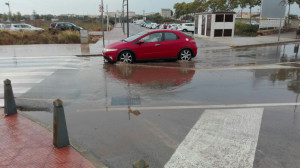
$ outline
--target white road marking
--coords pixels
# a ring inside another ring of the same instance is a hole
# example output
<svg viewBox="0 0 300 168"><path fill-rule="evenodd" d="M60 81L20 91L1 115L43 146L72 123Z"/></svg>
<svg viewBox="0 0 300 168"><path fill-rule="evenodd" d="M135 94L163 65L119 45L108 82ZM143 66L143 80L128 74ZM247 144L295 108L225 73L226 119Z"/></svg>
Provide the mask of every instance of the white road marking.
<svg viewBox="0 0 300 168"><path fill-rule="evenodd" d="M17 56L15 57L12 56L8 57L0 57L0 60L7 60L22 59L31 59L29 60L34 59L40 59L44 60L51 59L63 59L65 60L67 58L71 58L73 59L78 57L74 56L45 56L39 57L41 56L32 57L28 56L28 57Z"/></svg>
<svg viewBox="0 0 300 168"><path fill-rule="evenodd" d="M0 71L0 77L11 77L18 76L16 77L27 76L25 77L30 76L49 76L53 74L55 72L46 72L40 71L38 72L17 72L13 73L3 72L1 73Z"/></svg>
<svg viewBox="0 0 300 168"><path fill-rule="evenodd" d="M31 83L35 83L33 84L39 83L44 80L44 77L39 77L41 78L33 79L35 78L31 79L24 79L12 78L8 78L11 80L12 86L15 84L21 83L23 84L27 83L25 84ZM1 81L3 81L7 78L0 78ZM0 86L3 86L3 84L0 84Z"/></svg>
<svg viewBox="0 0 300 168"><path fill-rule="evenodd" d="M165 166L165 168L216 168L220 167L225 168L252 168L258 139L263 112L263 108L257 108L253 109L237 109L215 110L206 110L177 149Z"/></svg>
<svg viewBox="0 0 300 168"><path fill-rule="evenodd" d="M0 57L0 108L4 106L4 99L3 101L4 94L4 90L2 89L4 86L3 82L6 78L11 80L14 94L15 97L18 97L27 92L35 85L42 82L45 78L53 74L56 70L63 69L69 70L72 69L78 69L80 64L80 58L73 56L54 56L50 57Z"/></svg>
<svg viewBox="0 0 300 168"><path fill-rule="evenodd" d="M130 107L134 110L141 110L145 111L150 110L163 110L190 109L218 109L223 108L221 109L228 108L247 108L266 107L286 106L299 106L300 104L300 103L266 103L264 104L238 104L218 105L207 105L187 106L166 106L148 107L132 106ZM124 111L128 110L128 106L120 107L112 108L108 107L107 111L105 107L97 109L86 109L83 111L77 110L77 112L89 112L108 111Z"/></svg>
<svg viewBox="0 0 300 168"><path fill-rule="evenodd" d="M22 87L15 87L17 88L13 88L13 92L15 97L15 94L21 94L25 93L31 89L33 87L26 87L28 88ZM1 95L4 95L4 89L2 89L1 91L0 89L0 96L3 97Z"/></svg>

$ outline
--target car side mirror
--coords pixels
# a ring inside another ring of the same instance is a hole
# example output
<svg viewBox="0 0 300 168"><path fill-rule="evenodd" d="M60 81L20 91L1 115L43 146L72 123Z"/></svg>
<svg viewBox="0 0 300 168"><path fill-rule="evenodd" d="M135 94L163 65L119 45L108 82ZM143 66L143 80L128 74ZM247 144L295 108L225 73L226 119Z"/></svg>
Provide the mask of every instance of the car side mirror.
<svg viewBox="0 0 300 168"><path fill-rule="evenodd" d="M144 42L144 40L140 40L139 39L138 44L143 44Z"/></svg>

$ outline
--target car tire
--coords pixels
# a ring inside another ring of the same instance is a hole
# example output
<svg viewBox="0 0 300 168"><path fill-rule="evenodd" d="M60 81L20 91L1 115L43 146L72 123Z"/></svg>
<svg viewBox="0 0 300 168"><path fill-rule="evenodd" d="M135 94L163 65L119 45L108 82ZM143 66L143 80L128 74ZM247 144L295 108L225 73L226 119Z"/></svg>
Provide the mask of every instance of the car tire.
<svg viewBox="0 0 300 168"><path fill-rule="evenodd" d="M181 60L190 61L192 57L192 51L189 49L182 49L179 53L179 60Z"/></svg>
<svg viewBox="0 0 300 168"><path fill-rule="evenodd" d="M128 51L125 51L121 52L118 58L118 61L126 63L130 63L130 64L134 63L135 59L134 54L132 52Z"/></svg>
<svg viewBox="0 0 300 168"><path fill-rule="evenodd" d="M185 30L184 28L183 32L187 32L186 28Z"/></svg>

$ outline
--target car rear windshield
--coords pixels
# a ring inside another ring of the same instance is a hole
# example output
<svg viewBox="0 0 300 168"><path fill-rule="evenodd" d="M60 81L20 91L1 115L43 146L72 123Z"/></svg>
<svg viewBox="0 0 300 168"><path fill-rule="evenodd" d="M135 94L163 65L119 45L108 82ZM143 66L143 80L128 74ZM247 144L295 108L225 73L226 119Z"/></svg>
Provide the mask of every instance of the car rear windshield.
<svg viewBox="0 0 300 168"><path fill-rule="evenodd" d="M186 32L181 32L182 34L190 38L194 38L192 34L184 33Z"/></svg>
<svg viewBox="0 0 300 168"><path fill-rule="evenodd" d="M148 33L147 31L142 31L144 32L141 32L132 36L129 37L121 41L123 41L129 42L133 41L138 38Z"/></svg>

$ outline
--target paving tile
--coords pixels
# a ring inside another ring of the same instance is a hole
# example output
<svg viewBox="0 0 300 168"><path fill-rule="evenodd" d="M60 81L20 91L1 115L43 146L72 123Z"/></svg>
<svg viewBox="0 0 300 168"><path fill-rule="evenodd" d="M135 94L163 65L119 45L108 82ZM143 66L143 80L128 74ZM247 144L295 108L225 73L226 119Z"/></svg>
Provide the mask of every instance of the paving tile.
<svg viewBox="0 0 300 168"><path fill-rule="evenodd" d="M64 148L56 149L53 145L52 133L46 129L35 123L27 119L20 115L17 114L12 116L2 117L0 119L0 168L68 168L95 168L91 163L82 156L74 149L70 146ZM3 109L0 108L0 115L3 116Z"/></svg>
<svg viewBox="0 0 300 168"><path fill-rule="evenodd" d="M48 158L49 155L53 149L48 147L44 147L42 148L23 148L17 156L13 161L16 164L22 165L35 164L41 164L45 163Z"/></svg>
<svg viewBox="0 0 300 168"><path fill-rule="evenodd" d="M0 167L3 166L9 165L12 161L18 154L20 150L21 149L4 149L6 150L1 150L0 155Z"/></svg>

